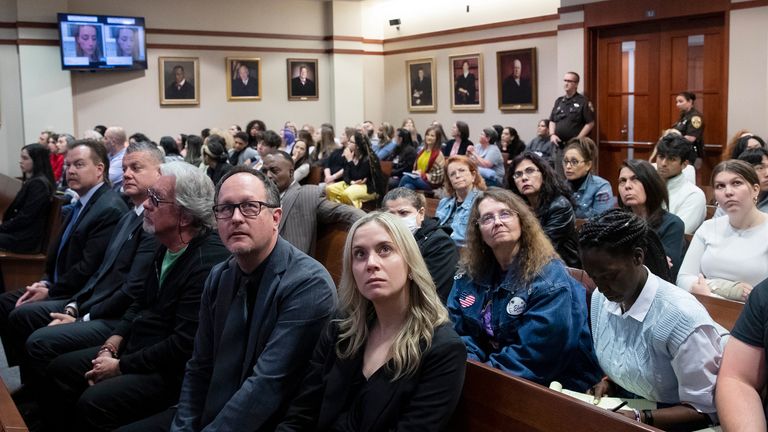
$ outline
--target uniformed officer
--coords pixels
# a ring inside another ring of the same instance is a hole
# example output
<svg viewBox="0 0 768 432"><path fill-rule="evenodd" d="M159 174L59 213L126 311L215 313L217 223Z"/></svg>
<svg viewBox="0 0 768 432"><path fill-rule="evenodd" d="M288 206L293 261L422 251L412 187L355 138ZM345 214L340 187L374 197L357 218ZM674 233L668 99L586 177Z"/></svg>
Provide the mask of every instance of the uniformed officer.
<svg viewBox="0 0 768 432"><path fill-rule="evenodd" d="M570 139L586 137L594 126L594 114L592 106L585 96L577 92L580 76L575 72L567 72L564 76L564 83L565 95L558 98L555 103L549 119L550 141L555 144L557 151L555 159L555 167L560 175L564 176L562 164L563 147Z"/></svg>
<svg viewBox="0 0 768 432"><path fill-rule="evenodd" d="M688 92L681 92L676 97L676 105L680 112L680 120L672 127L682 133L685 139L691 142L692 150L689 156L689 162L693 164L696 169L700 169L704 153L704 149L702 137L704 127L702 115L693 106L696 98L695 94Z"/></svg>

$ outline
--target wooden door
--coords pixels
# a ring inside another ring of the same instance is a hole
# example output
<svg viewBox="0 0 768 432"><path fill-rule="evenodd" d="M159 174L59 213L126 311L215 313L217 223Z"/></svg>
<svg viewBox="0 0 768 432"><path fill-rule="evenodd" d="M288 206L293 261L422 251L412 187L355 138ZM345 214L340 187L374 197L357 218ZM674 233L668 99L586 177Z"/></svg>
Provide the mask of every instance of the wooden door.
<svg viewBox="0 0 768 432"><path fill-rule="evenodd" d="M675 96L682 91L692 91L698 96L695 105L705 119L704 142L707 156L703 168L696 173L700 184L707 184L712 167L719 161L720 152L726 140L726 91L727 87L726 44L724 33L724 19L719 16L695 19L662 21L591 30L596 52L592 66L597 97L597 116L596 135L599 148L599 173L615 186L622 161L627 158L648 159L661 133L677 121L680 113L675 106Z"/></svg>

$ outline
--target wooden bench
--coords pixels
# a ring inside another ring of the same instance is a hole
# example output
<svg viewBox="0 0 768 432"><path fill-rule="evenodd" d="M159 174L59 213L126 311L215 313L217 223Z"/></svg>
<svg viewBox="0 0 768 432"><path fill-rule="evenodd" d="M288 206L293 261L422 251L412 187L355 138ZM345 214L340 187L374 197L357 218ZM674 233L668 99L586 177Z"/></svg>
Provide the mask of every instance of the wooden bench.
<svg viewBox="0 0 768 432"><path fill-rule="evenodd" d="M438 205L440 200L436 198L432 198L426 197L425 216L428 217L435 217L436 209Z"/></svg>
<svg viewBox="0 0 768 432"><path fill-rule="evenodd" d="M581 432L604 431L620 432L659 431L659 429L637 422L603 409L594 406L527 380L509 375L480 363L468 361L466 367L466 375L461 398L450 425L450 430L460 432L524 431L529 432Z"/></svg>
<svg viewBox="0 0 768 432"><path fill-rule="evenodd" d="M22 182L17 179L8 176L4 174L0 174L0 218L10 206L22 186Z"/></svg>
<svg viewBox="0 0 768 432"><path fill-rule="evenodd" d="M0 383L0 431L5 432L26 432L28 429L9 392L5 383Z"/></svg>
<svg viewBox="0 0 768 432"><path fill-rule="evenodd" d="M327 269L337 286L338 286L342 272L344 244L349 230L349 226L345 224L337 223L338 224L322 225L318 227L314 258L319 262Z"/></svg>
<svg viewBox="0 0 768 432"><path fill-rule="evenodd" d="M310 171L305 181L305 184L310 184L317 185L324 181L323 167L315 165L316 166L311 166Z"/></svg>
<svg viewBox="0 0 768 432"><path fill-rule="evenodd" d="M27 286L34 282L39 281L45 271L46 253L26 254L22 254L5 251L0 251L0 268L2 271L3 281L6 291L13 290ZM53 198L49 213L48 231L44 234L42 248L43 251L47 251L54 239L59 236L61 228L61 212L63 201L57 198Z"/></svg>
<svg viewBox="0 0 768 432"><path fill-rule="evenodd" d="M388 178L391 176L393 165L392 161L380 161L380 166L383 174Z"/></svg>
<svg viewBox="0 0 768 432"><path fill-rule="evenodd" d="M714 321L721 325L731 332L745 304L743 303L731 300L698 294L693 294L705 308Z"/></svg>

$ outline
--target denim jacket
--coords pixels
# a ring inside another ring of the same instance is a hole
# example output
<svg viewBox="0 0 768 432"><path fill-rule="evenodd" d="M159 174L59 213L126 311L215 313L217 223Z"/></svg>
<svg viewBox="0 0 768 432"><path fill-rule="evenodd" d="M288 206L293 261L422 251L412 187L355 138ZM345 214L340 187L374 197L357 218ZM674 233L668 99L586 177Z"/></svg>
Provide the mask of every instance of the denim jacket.
<svg viewBox="0 0 768 432"><path fill-rule="evenodd" d="M469 223L469 217L473 203L480 191L476 188L469 192L462 205L456 208L450 227L453 229L451 236L457 246L464 246L465 242L466 231ZM447 197L440 200L434 215L438 218L440 225L445 225L456 203L456 197Z"/></svg>
<svg viewBox="0 0 768 432"><path fill-rule="evenodd" d="M615 201L610 183L606 180L598 176L588 173L587 177L578 190L573 193L574 200L577 204L575 211L576 218L587 219L599 215L608 210L614 207Z"/></svg>
<svg viewBox="0 0 768 432"><path fill-rule="evenodd" d="M457 274L447 305L456 331L462 338L467 347L468 358L483 362L502 371L545 385L556 379L567 389L584 391L597 383L601 375L594 352L587 317L586 290L570 276L561 260L554 259L545 265L530 283L521 285L516 265L511 266L497 287L491 286L493 276L488 275L481 281L474 281L460 270ZM487 333L483 323L483 308L490 302L492 337Z"/></svg>

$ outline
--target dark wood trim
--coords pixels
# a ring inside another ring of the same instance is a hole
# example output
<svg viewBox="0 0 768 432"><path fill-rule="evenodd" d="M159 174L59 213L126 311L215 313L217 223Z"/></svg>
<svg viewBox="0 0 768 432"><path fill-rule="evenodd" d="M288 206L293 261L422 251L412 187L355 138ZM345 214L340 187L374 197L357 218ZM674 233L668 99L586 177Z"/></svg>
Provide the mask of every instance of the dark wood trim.
<svg viewBox="0 0 768 432"><path fill-rule="evenodd" d="M201 45L181 44L147 43L147 49L167 49L213 51L268 52L293 53L299 53L322 54L330 51L323 48L314 49L306 48L291 48L269 47L259 47L220 45Z"/></svg>
<svg viewBox="0 0 768 432"><path fill-rule="evenodd" d="M362 42L366 44L378 44L383 45L385 41L381 39L372 39L362 38Z"/></svg>
<svg viewBox="0 0 768 432"><path fill-rule="evenodd" d="M477 45L528 39L543 37L554 37L558 35L556 30L547 31L491 38L483 39L462 41L442 44L432 45L393 50L387 50L382 53L385 55L390 55L415 52L441 49L465 46Z"/></svg>
<svg viewBox="0 0 768 432"><path fill-rule="evenodd" d="M575 12L583 11L584 9L584 5L574 5L572 6L559 7L558 10L558 14L570 13Z"/></svg>
<svg viewBox="0 0 768 432"><path fill-rule="evenodd" d="M43 46L59 46L59 40L55 39L20 39L22 38L16 40L17 45Z"/></svg>
<svg viewBox="0 0 768 432"><path fill-rule="evenodd" d="M17 40L15 39L0 39L0 45L17 45Z"/></svg>
<svg viewBox="0 0 768 432"><path fill-rule="evenodd" d="M560 24L558 25L557 30L560 31L568 30L573 29L583 29L584 27L584 22L576 22L578 23Z"/></svg>
<svg viewBox="0 0 768 432"><path fill-rule="evenodd" d="M17 26L15 22L0 22L0 28L17 28Z"/></svg>
<svg viewBox="0 0 768 432"><path fill-rule="evenodd" d="M768 0L753 0L749 1L735 3L730 3L730 10L736 10L768 6Z"/></svg>
<svg viewBox="0 0 768 432"><path fill-rule="evenodd" d="M199 30L177 29L170 29L148 28L146 30L147 34L158 34L177 35L200 36L230 37L253 38L276 39L301 40L310 40L323 41L325 36L303 35L267 33L242 32L220 31Z"/></svg>
<svg viewBox="0 0 768 432"><path fill-rule="evenodd" d="M641 2L629 2L622 0L609 0L584 5L584 17L585 27L601 27L614 26L631 23L650 22L667 19L708 15L726 12L731 8L730 0L711 0L703 2L692 2L688 0L645 0ZM649 11L653 11L652 15L648 16Z"/></svg>
<svg viewBox="0 0 768 432"><path fill-rule="evenodd" d="M368 39L363 37L353 36L348 36L334 35L332 36L325 36L323 40L330 41L328 40L337 41L343 41L358 42L366 44L378 44L383 45L385 41L381 39Z"/></svg>
<svg viewBox="0 0 768 432"><path fill-rule="evenodd" d="M458 28L446 30L424 33L408 36L392 38L383 40L385 44L420 39L469 32L486 30L525 24L558 20L559 14L542 15L542 16L492 23Z"/></svg>
<svg viewBox="0 0 768 432"><path fill-rule="evenodd" d="M15 24L17 28L23 27L30 28L57 29L57 23L45 22L18 21Z"/></svg>

